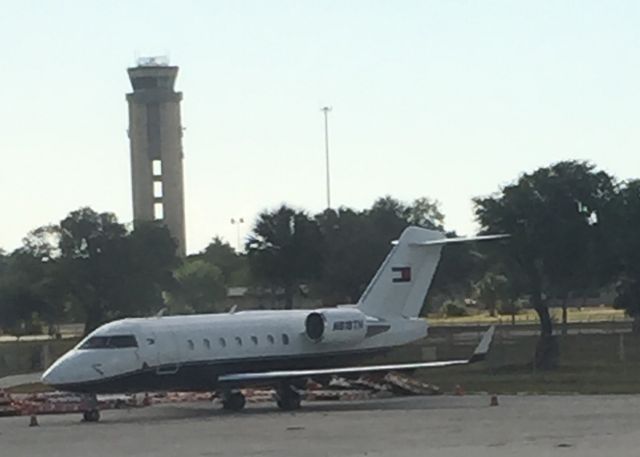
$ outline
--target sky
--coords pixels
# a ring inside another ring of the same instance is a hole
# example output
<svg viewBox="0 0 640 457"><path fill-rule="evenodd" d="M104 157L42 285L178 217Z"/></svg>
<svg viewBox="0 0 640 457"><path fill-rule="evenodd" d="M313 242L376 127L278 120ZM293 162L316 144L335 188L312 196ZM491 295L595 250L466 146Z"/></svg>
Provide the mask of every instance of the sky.
<svg viewBox="0 0 640 457"><path fill-rule="evenodd" d="M52 1L0 0L0 41L3 50L0 75L0 248L10 252L31 229L63 219L69 212L83 206L114 212L123 223L132 219L126 92L131 90L126 71L141 56L164 55L180 68L176 88L184 93L182 105L187 239L187 252L198 252L216 235L236 245L236 228L229 221L242 216L241 239L249 232L258 212L286 203L315 214L326 207L322 106L333 106L329 119L333 205L366 209L380 196L389 195L408 202L423 195L440 201L447 229L466 235L477 231L471 198L496 192L524 172L565 159L586 159L621 179L640 178L640 1L386 0L204 1Z"/></svg>

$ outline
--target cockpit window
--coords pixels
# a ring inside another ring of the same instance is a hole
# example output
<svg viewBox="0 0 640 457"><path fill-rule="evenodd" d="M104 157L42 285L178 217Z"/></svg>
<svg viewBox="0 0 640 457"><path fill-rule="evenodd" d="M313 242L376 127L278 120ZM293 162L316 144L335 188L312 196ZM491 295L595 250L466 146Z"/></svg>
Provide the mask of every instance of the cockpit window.
<svg viewBox="0 0 640 457"><path fill-rule="evenodd" d="M95 336L90 338L81 345L78 349L102 349L125 348L138 347L136 339L134 335L114 335L110 336Z"/></svg>

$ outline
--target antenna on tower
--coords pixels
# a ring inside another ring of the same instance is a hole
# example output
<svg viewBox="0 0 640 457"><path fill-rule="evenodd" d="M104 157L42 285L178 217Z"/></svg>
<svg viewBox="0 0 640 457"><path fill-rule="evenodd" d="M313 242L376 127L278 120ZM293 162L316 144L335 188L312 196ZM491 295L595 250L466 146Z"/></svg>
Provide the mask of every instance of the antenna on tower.
<svg viewBox="0 0 640 457"><path fill-rule="evenodd" d="M148 67L169 66L170 62L168 56L164 55L160 56L153 56L139 57L137 60L137 65L141 67Z"/></svg>

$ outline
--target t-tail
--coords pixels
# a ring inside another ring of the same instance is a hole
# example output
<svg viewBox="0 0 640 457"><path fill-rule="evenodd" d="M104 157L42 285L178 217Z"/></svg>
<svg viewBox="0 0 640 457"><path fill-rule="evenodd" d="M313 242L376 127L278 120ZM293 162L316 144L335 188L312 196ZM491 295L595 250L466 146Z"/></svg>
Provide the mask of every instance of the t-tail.
<svg viewBox="0 0 640 457"><path fill-rule="evenodd" d="M422 309L425 297L430 287L440 259L442 249L445 244L506 238L510 235L493 235L464 238L447 238L443 232L411 226L405 229L397 241L358 301L357 307L367 315L382 318L402 317L409 318L417 317Z"/></svg>

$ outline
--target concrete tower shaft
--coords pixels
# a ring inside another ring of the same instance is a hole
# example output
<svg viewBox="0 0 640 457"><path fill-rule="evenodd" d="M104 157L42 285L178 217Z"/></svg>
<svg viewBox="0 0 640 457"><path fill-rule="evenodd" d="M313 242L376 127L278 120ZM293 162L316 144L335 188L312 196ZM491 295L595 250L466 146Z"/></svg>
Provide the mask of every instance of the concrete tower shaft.
<svg viewBox="0 0 640 457"><path fill-rule="evenodd" d="M156 64L151 58L151 64L143 64L127 70L134 91L126 96L129 108L129 135L130 143L134 222L161 220L165 223L178 245L178 253L184 257L186 250L184 203L182 132L180 109L182 94L173 90L179 67Z"/></svg>

